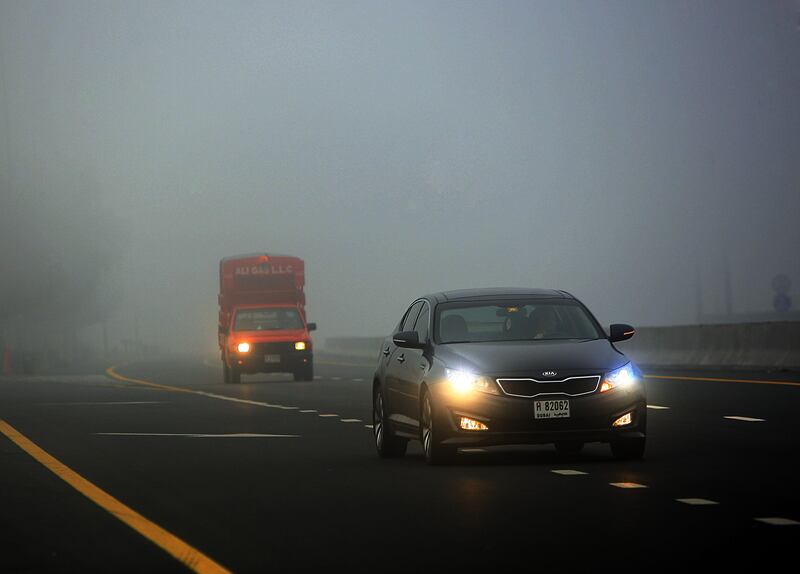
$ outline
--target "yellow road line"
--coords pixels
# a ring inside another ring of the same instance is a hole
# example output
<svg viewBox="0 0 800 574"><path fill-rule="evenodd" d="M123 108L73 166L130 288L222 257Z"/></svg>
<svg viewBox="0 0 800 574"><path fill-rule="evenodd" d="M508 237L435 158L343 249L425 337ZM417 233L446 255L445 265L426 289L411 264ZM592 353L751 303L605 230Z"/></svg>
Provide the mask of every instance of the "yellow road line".
<svg viewBox="0 0 800 574"><path fill-rule="evenodd" d="M195 391L179 387L164 385L143 380L126 377L115 372L116 367L112 366L105 371L108 376L120 381L138 384L162 390L189 393L195 393Z"/></svg>
<svg viewBox="0 0 800 574"><path fill-rule="evenodd" d="M28 454L61 479L102 508L168 553L196 573L207 573L212 574L231 572L201 552L146 518L98 487L52 456L19 432L5 421L0 418L0 432L7 437Z"/></svg>
<svg viewBox="0 0 800 574"><path fill-rule="evenodd" d="M645 378L654 379L680 380L693 381L718 382L743 383L752 384L780 385L787 386L795 386L800 387L800 383L787 381L773 381L763 380L741 379L702 377L674 376L664 375L645 375Z"/></svg>

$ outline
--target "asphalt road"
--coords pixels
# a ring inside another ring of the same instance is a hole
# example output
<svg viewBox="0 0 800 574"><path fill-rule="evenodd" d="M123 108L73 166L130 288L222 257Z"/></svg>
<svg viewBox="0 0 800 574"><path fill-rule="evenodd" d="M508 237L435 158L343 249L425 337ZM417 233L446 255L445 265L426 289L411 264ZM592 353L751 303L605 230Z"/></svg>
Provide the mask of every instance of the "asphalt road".
<svg viewBox="0 0 800 574"><path fill-rule="evenodd" d="M796 560L800 523L800 386L648 378L649 436L644 461L616 462L605 445L589 445L579 457L558 458L552 446L489 449L461 454L455 465L428 468L416 443L403 460L381 460L375 454L371 431L371 367L348 364L318 364L314 382L296 383L280 375L245 378L241 386L222 385L218 366L196 359L184 358L129 364L115 370L133 383L103 375L0 378L0 419L80 477L145 518L149 528L161 529L216 564L238 572L329 570L343 571L428 571L434 568L601 570L655 568L670 564L694 570L711 565L776 567L787 557ZM0 435L0 571L187 572L188 568L148 537L142 535L112 514L61 478L67 470L52 462L53 472L7 436L9 431ZM697 372L648 373L686 377L800 381L787 373ZM201 572L205 562L192 563Z"/></svg>

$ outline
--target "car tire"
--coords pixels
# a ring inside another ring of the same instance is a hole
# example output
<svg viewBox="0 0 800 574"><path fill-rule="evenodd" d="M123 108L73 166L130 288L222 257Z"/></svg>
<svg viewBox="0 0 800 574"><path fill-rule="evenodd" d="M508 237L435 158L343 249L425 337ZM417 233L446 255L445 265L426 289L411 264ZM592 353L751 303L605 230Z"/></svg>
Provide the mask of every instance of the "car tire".
<svg viewBox="0 0 800 574"><path fill-rule="evenodd" d="M399 458L404 456L407 450L408 440L400 437L397 437L386 422L383 393L380 386L376 386L373 393L373 434L377 453L382 458Z"/></svg>
<svg viewBox="0 0 800 574"><path fill-rule="evenodd" d="M564 456L576 456L581 452L584 446L584 442L573 440L565 440L561 441L556 441L555 446L558 454Z"/></svg>
<svg viewBox="0 0 800 574"><path fill-rule="evenodd" d="M309 364L304 366L297 370L293 372L294 381L312 381L314 377L313 365Z"/></svg>
<svg viewBox="0 0 800 574"><path fill-rule="evenodd" d="M612 440L610 444L612 455L619 460L634 460L642 458L645 450L646 440L644 437L638 437L636 438L622 439Z"/></svg>
<svg viewBox="0 0 800 574"><path fill-rule="evenodd" d="M420 437L425 455L425 459L428 464L435 465L439 465L451 463L455 458L457 451L456 447L442 444L436 421L436 407L431 397L430 393L426 391L422 399L420 433Z"/></svg>

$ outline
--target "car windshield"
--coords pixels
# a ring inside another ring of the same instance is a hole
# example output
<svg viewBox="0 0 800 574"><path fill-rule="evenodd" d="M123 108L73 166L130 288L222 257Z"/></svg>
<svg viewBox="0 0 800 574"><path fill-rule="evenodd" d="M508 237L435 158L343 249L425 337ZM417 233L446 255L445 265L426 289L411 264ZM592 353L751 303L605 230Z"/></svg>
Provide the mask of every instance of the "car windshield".
<svg viewBox="0 0 800 574"><path fill-rule="evenodd" d="M295 329L301 329L304 327L301 317L296 309L272 308L253 309L239 310L236 315L234 326L234 331L290 330Z"/></svg>
<svg viewBox="0 0 800 574"><path fill-rule="evenodd" d="M595 322L582 306L573 301L553 300L539 300L511 303L506 301L494 302L456 302L440 304L437 308L436 329L439 343L537 340L596 339L604 337Z"/></svg>

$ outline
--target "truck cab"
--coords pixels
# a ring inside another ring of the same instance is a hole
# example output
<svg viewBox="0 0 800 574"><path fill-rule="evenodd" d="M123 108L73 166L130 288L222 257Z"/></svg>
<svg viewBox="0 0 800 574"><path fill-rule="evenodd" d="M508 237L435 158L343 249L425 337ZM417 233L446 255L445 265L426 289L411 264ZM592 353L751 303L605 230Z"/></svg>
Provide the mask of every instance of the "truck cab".
<svg viewBox="0 0 800 574"><path fill-rule="evenodd" d="M242 374L281 372L292 373L296 381L313 380L313 345L310 335L317 325L306 321L303 261L295 257L263 254L224 258L220 264L220 294L219 341L225 383L239 384Z"/></svg>

